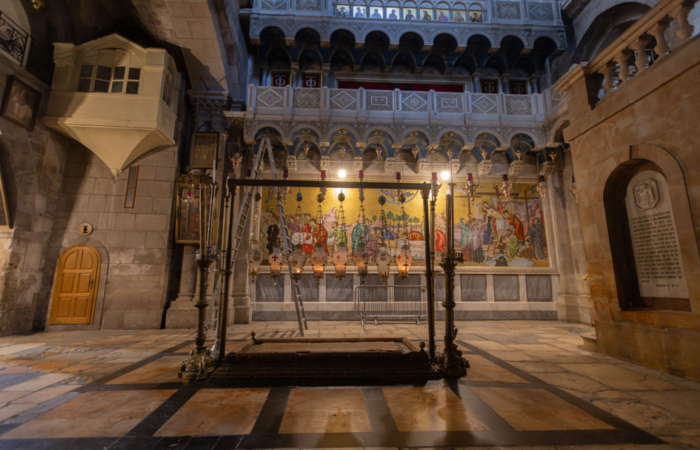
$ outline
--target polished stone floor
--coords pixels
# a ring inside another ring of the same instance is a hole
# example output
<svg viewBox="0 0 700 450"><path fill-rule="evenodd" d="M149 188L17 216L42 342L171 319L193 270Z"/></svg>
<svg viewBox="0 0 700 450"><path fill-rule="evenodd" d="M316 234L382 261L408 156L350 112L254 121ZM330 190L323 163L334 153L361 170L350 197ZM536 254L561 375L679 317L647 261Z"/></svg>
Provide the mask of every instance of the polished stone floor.
<svg viewBox="0 0 700 450"><path fill-rule="evenodd" d="M161 330L135 332L97 331L50 332L0 338L0 449L219 450L257 448L403 448L407 447L545 449L671 449L700 448L700 384L593 353L583 349L579 333L591 330L584 325L538 321L458 322L458 341L472 366L467 377L455 382L433 381L424 386L350 386L317 388L288 386L245 388L222 387L205 382L185 383L176 378L179 366L192 345L192 332ZM308 337L402 336L415 341L426 340L427 327L410 324L361 325L342 322L311 322ZM254 329L258 338L296 337L295 323L263 322L230 328L228 349L242 345Z"/></svg>

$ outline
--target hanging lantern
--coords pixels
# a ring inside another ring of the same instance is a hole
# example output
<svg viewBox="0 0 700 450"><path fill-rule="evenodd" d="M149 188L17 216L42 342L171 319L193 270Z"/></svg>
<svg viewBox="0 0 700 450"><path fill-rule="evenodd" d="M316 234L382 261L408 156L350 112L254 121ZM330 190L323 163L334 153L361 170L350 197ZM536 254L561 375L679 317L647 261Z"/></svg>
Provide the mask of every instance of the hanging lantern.
<svg viewBox="0 0 700 450"><path fill-rule="evenodd" d="M415 159L418 159L418 156L420 151L418 146L417 143L413 143L412 148L412 153Z"/></svg>
<svg viewBox="0 0 700 450"><path fill-rule="evenodd" d="M311 148L311 146L309 142L307 141L305 141L303 147L304 154L307 158L308 156L308 154Z"/></svg>
<svg viewBox="0 0 700 450"><path fill-rule="evenodd" d="M375 150L377 157L378 158L382 157L382 151L380 147L378 145Z"/></svg>
<svg viewBox="0 0 700 450"><path fill-rule="evenodd" d="M249 266L249 274L253 283L259 274L259 270L263 259L263 254L259 244L257 240L252 240L249 246L248 253L247 257Z"/></svg>
<svg viewBox="0 0 700 450"><path fill-rule="evenodd" d="M300 245L298 245L294 251L290 254L289 261L292 272L291 277L296 280L300 279L306 259L306 257L303 253Z"/></svg>
<svg viewBox="0 0 700 450"><path fill-rule="evenodd" d="M571 181L571 187L570 185L569 190L573 197L576 203L578 203L578 195L576 186L575 182L575 178L573 175Z"/></svg>
<svg viewBox="0 0 700 450"><path fill-rule="evenodd" d="M558 149L556 148L550 148L549 151L549 155L552 160L552 162L555 162L556 158L558 155Z"/></svg>
<svg viewBox="0 0 700 450"><path fill-rule="evenodd" d="M383 284L386 284L389 274L389 268L391 264L392 257L385 243L378 246L378 251L375 258L375 261L377 265L378 275L382 278Z"/></svg>
<svg viewBox="0 0 700 450"><path fill-rule="evenodd" d="M475 194L479 184L475 184L474 182L472 173L468 173L467 176L466 189L469 197L474 203L475 198Z"/></svg>
<svg viewBox="0 0 700 450"><path fill-rule="evenodd" d="M369 257L367 251L366 253L365 244L361 242L354 253L354 262L357 268L359 276L362 277L366 276L368 272L368 263Z"/></svg>
<svg viewBox="0 0 700 450"><path fill-rule="evenodd" d="M536 187L537 190L542 200L546 199L547 195L549 189L544 176L540 175L538 178L538 183Z"/></svg>
<svg viewBox="0 0 700 450"><path fill-rule="evenodd" d="M268 261L270 265L270 275L273 280L275 285L276 284L281 272L281 265L283 261L283 256L279 245L276 245L273 249L268 258Z"/></svg>
<svg viewBox="0 0 700 450"><path fill-rule="evenodd" d="M502 195L504 196L506 201L509 201L512 190L512 185L509 181L508 175L503 173L502 177L502 181L503 180L500 187L499 188Z"/></svg>
<svg viewBox="0 0 700 450"><path fill-rule="evenodd" d="M397 264L399 278L407 278L408 274L413 261L413 257L410 250L410 243L405 243L401 248L399 252L396 257L396 266Z"/></svg>
<svg viewBox="0 0 700 450"><path fill-rule="evenodd" d="M315 245L313 253L311 255L310 260L313 266L314 270L314 275L320 284L320 279L323 278L324 272L324 268L327 260L327 256L324 251L322 244L318 241Z"/></svg>
<svg viewBox="0 0 700 450"><path fill-rule="evenodd" d="M338 219L336 227L333 231L333 235L335 242L335 251L332 257L332 261L335 267L335 272L336 276L340 281L344 278L346 271L346 266L349 259L347 249L347 237L345 229L345 221L343 203L346 197L344 193L340 192L338 196L338 200L340 204L338 212Z"/></svg>

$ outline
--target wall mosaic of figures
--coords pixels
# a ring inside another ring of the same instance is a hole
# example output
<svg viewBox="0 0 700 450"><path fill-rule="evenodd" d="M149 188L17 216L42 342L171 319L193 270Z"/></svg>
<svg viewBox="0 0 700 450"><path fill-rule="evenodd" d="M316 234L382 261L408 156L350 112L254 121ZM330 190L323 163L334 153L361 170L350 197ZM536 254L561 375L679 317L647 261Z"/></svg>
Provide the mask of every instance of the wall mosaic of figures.
<svg viewBox="0 0 700 450"><path fill-rule="evenodd" d="M341 204L338 200L339 189L329 189L324 201L320 205L317 201L318 190L303 189L288 193L285 206L292 241L295 246L301 246L304 253L310 255L318 241L330 256L338 244L347 241L348 251L355 251L360 242L365 243L367 252L374 257L380 245L387 244L393 256L404 242L408 239L415 264L420 266L425 259L425 241L421 195L417 192L407 192L403 210L395 192L372 190L364 191L365 200L361 204L358 191L344 191L345 201ZM473 201L467 196L463 186L457 185L455 201L455 246L463 253L464 261L463 266L550 268L549 256L542 205L534 184L514 184L510 200L506 201L499 191L497 183L481 183ZM279 221L274 192L270 189L262 192L259 243L269 252L280 238ZM445 196L441 194L436 205L436 224L435 249L437 253L444 253L446 244ZM385 221L381 221L382 209L378 200L381 194L385 197L384 213ZM296 201L300 191L301 201Z"/></svg>

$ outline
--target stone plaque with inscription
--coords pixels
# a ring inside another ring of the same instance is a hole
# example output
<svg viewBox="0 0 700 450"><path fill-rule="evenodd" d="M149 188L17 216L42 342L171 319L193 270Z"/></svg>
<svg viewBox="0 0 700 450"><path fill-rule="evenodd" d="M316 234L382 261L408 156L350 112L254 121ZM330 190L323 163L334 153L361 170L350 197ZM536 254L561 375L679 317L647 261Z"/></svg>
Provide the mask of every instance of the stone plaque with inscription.
<svg viewBox="0 0 700 450"><path fill-rule="evenodd" d="M634 176L627 187L626 200L630 231L640 293L641 297L666 298L689 298L675 222L667 183L663 175L655 171L643 171Z"/></svg>

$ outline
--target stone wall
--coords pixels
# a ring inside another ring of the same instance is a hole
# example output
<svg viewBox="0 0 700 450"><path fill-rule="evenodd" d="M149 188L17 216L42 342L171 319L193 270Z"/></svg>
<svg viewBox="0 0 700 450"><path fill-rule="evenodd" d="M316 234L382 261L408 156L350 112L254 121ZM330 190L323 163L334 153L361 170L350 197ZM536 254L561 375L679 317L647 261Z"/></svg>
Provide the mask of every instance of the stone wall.
<svg viewBox="0 0 700 450"><path fill-rule="evenodd" d="M42 269L45 261L44 254L48 244L62 178L68 140L43 126L39 119L31 132L0 117L0 163L12 225L12 229L0 229L0 334L32 330L40 294L45 287L42 283ZM46 107L49 88L35 77L4 56L0 54L0 94L4 97L9 77L15 75L42 93L42 101L39 110L40 117Z"/></svg>
<svg viewBox="0 0 700 450"><path fill-rule="evenodd" d="M697 123L697 106L700 102L700 39L696 37L682 45L631 80L620 85L591 108L588 100L599 89L582 67L572 71L561 82L559 87L566 90L571 125L563 132L571 144L574 161L592 302L600 352L700 381L700 290L698 244L700 228L700 164L696 155L700 132ZM604 190L612 172L622 164L635 159L648 159L661 168L669 184L690 298L691 312L656 310L622 310L618 301L618 290L626 287L617 285L613 262L613 253L604 206Z"/></svg>
<svg viewBox="0 0 700 450"><path fill-rule="evenodd" d="M135 207L130 209L124 207L128 170L123 171L119 178L115 180L106 165L91 152L76 142L71 142L65 167L65 176L58 197L58 210L53 224L44 273L44 285L53 286L57 260L64 249L80 242L86 242L99 250L103 259L93 328L114 329L160 328L167 294L172 243L172 222L174 184L177 177L177 147L150 153L132 164L139 167ZM49 289L44 289L41 299L42 315L46 318L51 299ZM90 236L82 237L78 234L79 226L84 223L92 224L94 230Z"/></svg>

